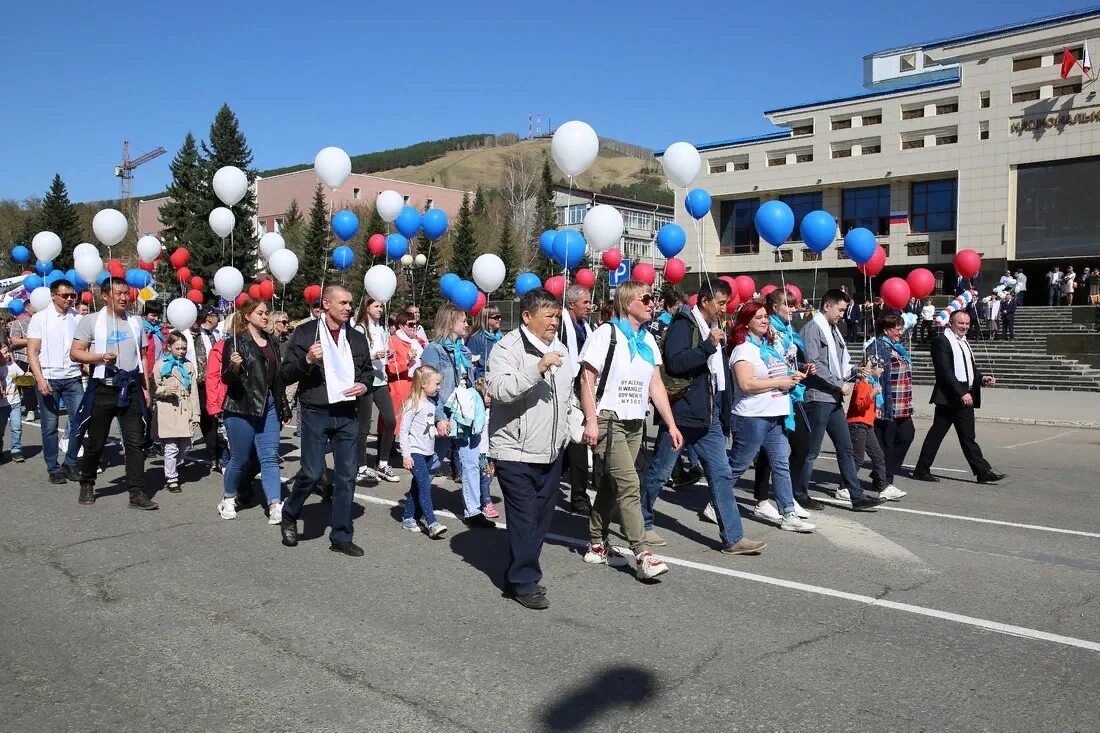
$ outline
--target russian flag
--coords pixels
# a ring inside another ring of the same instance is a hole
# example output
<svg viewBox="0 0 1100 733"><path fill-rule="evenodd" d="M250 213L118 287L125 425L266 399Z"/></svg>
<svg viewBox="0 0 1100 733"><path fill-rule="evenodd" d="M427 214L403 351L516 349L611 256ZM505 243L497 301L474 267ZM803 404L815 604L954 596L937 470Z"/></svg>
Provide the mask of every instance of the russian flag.
<svg viewBox="0 0 1100 733"><path fill-rule="evenodd" d="M896 211L890 213L889 220L890 225L903 225L908 223L908 211Z"/></svg>

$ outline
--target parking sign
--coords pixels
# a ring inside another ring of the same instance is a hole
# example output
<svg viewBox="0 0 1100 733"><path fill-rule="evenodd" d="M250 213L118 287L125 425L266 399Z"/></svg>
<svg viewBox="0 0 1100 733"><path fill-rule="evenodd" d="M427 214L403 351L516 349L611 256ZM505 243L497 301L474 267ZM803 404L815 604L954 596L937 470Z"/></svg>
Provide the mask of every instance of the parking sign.
<svg viewBox="0 0 1100 733"><path fill-rule="evenodd" d="M609 270L608 274L610 287L616 287L623 282L630 279L631 267L631 262L627 259L622 259L618 267L614 271Z"/></svg>

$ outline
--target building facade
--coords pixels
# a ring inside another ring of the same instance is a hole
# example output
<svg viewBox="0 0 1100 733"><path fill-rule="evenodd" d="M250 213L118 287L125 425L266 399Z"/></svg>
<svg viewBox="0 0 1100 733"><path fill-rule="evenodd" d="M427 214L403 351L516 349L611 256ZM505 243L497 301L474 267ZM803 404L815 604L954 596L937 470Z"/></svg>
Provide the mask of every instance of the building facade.
<svg viewBox="0 0 1100 733"><path fill-rule="evenodd" d="M1007 266L1022 267L1037 284L1051 264L1100 264L1100 198L1090 176L1100 174L1100 100L1096 69L1086 73L1079 62L1062 78L1064 50L1080 61L1087 47L1100 48L1100 8L879 52L864 58L866 93L771 110L763 114L781 130L760 136L698 145L704 168L694 185L712 194L712 211L697 228L682 206L685 191L677 190L676 218L690 237L682 257L690 264L716 274L751 273L760 285L785 279L817 291L844 284L862 291L862 279L842 249L843 234L856 226L869 228L888 253L886 276L906 273L918 265L953 276L951 261L957 249L971 248L983 253L983 273L999 276ZM776 250L758 238L753 221L758 206L774 198L789 203L797 218L792 241ZM838 221L837 242L819 256L801 243L797 225L803 215L819 208L832 213ZM1030 289L1036 303L1040 288Z"/></svg>

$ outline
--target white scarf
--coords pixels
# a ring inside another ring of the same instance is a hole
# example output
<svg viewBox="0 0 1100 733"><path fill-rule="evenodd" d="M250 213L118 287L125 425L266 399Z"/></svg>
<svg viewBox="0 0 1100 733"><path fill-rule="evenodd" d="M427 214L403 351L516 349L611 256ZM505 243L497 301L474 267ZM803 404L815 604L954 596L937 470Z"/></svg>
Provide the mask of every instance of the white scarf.
<svg viewBox="0 0 1100 733"><path fill-rule="evenodd" d="M408 373L411 378L421 364L421 359L424 349L423 345L418 338L408 336L399 327L395 334L399 340L409 345L409 360Z"/></svg>
<svg viewBox="0 0 1100 733"><path fill-rule="evenodd" d="M973 385L974 380L973 356L969 345L965 338L959 339L949 327L943 332L952 349L954 377L969 387Z"/></svg>
<svg viewBox="0 0 1100 733"><path fill-rule="evenodd" d="M707 362L708 369L715 378L715 393L725 391L725 380L724 371L722 363L722 350L720 346L708 359ZM710 338L710 331L712 327L707 323L697 305L691 310L701 334L701 342Z"/></svg>
<svg viewBox="0 0 1100 733"><path fill-rule="evenodd" d="M357 399L343 395L344 391L352 387L355 383L354 363L348 339L348 331L345 325L341 327L338 344L334 341L326 323L319 322L319 334L323 352L322 362L328 399L330 404Z"/></svg>
<svg viewBox="0 0 1100 733"><path fill-rule="evenodd" d="M830 370L836 377L842 380L847 378L851 370L850 362L851 358L846 343L842 341L843 345L843 358L838 354L834 334L834 327L828 322L823 313L819 311L813 315L813 320L822 332L827 342Z"/></svg>
<svg viewBox="0 0 1100 733"><path fill-rule="evenodd" d="M141 336L143 332L139 319L133 316L123 317L116 317L108 313L106 307L100 311L95 325L93 350L102 353L109 352L108 339L108 319L115 323L121 322L129 326L133 339L133 347L137 353L137 361L139 372L144 374L144 361L140 350ZM93 371L93 377L101 379L105 377L105 364L98 364ZM115 353L118 354L118 345L115 345Z"/></svg>
<svg viewBox="0 0 1100 733"><path fill-rule="evenodd" d="M525 325L521 325L520 330L531 344L543 355L553 352L561 353L567 359L569 358L568 347L556 337L550 344L546 344L542 339L535 336ZM550 367L549 371L552 376L557 373L557 367Z"/></svg>

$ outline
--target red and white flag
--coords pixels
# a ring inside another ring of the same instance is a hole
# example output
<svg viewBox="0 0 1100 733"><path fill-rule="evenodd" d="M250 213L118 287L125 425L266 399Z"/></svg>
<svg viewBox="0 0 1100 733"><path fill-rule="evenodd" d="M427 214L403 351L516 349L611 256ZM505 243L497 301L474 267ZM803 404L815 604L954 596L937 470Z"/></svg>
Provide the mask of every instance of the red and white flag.
<svg viewBox="0 0 1100 733"><path fill-rule="evenodd" d="M1087 44L1087 40L1083 44L1083 55L1080 63L1083 70L1086 75L1090 73L1092 67Z"/></svg>
<svg viewBox="0 0 1100 733"><path fill-rule="evenodd" d="M1082 47L1082 57L1080 61L1068 49L1064 49L1061 64L1061 78L1065 79L1072 72L1075 65L1080 63L1083 73L1087 76L1092 68L1087 43L1085 40Z"/></svg>

